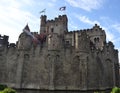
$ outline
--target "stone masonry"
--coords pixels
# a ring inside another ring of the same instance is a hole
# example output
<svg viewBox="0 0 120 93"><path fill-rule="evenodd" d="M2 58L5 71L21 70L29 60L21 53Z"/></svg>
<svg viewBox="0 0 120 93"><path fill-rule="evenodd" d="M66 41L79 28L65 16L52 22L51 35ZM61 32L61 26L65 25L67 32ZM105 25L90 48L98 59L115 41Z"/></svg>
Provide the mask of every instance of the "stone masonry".
<svg viewBox="0 0 120 93"><path fill-rule="evenodd" d="M9 36L0 36L0 83L8 85L10 87L12 87L20 89L30 89L53 90L92 90L101 89L99 90L109 89L115 86L119 86L119 71L118 50L114 49L114 46L112 42L106 42L106 36L105 31L96 24L91 29L87 29L74 31L68 31L67 24L68 24L68 20L66 15L61 15L53 20L47 20L47 16L42 14L41 18L40 33L34 32L30 32L29 26L27 24L26 26L23 30L23 31L20 35L16 44L12 43L9 44L8 40Z"/></svg>

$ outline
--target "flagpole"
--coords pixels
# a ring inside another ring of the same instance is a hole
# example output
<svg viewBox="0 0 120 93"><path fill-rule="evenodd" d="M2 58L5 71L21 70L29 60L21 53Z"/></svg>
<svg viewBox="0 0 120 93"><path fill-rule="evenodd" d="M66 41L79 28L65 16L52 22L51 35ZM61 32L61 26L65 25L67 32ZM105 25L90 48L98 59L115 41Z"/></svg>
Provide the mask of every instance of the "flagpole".
<svg viewBox="0 0 120 93"><path fill-rule="evenodd" d="M44 10L44 14L45 16L45 12Z"/></svg>
<svg viewBox="0 0 120 93"><path fill-rule="evenodd" d="M66 9L62 11L63 13L64 16L65 14Z"/></svg>
<svg viewBox="0 0 120 93"><path fill-rule="evenodd" d="M38 13L42 14L42 12L45 16L45 13L46 9L44 9Z"/></svg>
<svg viewBox="0 0 120 93"><path fill-rule="evenodd" d="M43 13L44 13L45 16L46 9L45 8Z"/></svg>

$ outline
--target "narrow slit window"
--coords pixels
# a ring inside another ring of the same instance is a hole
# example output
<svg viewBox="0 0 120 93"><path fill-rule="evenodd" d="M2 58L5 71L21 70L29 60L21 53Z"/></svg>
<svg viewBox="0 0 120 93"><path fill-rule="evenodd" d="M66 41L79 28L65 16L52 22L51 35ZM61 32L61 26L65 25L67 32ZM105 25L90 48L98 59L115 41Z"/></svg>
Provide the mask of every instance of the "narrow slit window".
<svg viewBox="0 0 120 93"><path fill-rule="evenodd" d="M54 28L51 28L51 32L54 32Z"/></svg>

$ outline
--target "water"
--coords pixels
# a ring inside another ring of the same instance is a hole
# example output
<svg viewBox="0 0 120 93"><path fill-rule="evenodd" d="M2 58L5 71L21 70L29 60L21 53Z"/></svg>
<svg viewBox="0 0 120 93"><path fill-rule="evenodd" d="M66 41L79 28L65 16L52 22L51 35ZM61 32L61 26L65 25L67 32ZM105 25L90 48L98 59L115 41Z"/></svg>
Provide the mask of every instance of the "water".
<svg viewBox="0 0 120 93"><path fill-rule="evenodd" d="M17 93L92 93L96 92L103 93L110 93L111 90L97 91L92 91L94 90L88 91L54 91L40 90L26 90L22 89L24 90L17 90Z"/></svg>

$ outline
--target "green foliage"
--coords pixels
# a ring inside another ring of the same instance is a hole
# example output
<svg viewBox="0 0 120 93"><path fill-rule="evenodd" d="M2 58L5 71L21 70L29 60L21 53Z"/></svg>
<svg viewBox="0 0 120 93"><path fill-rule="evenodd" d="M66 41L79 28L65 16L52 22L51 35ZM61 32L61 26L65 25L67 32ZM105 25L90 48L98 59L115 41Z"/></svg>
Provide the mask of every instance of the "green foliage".
<svg viewBox="0 0 120 93"><path fill-rule="evenodd" d="M111 89L113 90L109 93L120 93L120 88L116 87L115 87ZM102 91L101 92L96 91L96 92L93 93L106 93Z"/></svg>
<svg viewBox="0 0 120 93"><path fill-rule="evenodd" d="M0 92L1 93L15 93L17 92L13 89L9 88L5 88L4 90Z"/></svg>
<svg viewBox="0 0 120 93"><path fill-rule="evenodd" d="M120 93L120 88L116 87L113 88L111 93Z"/></svg>
<svg viewBox="0 0 120 93"><path fill-rule="evenodd" d="M7 89L7 85L1 85L0 83L0 91L5 89L6 87Z"/></svg>

